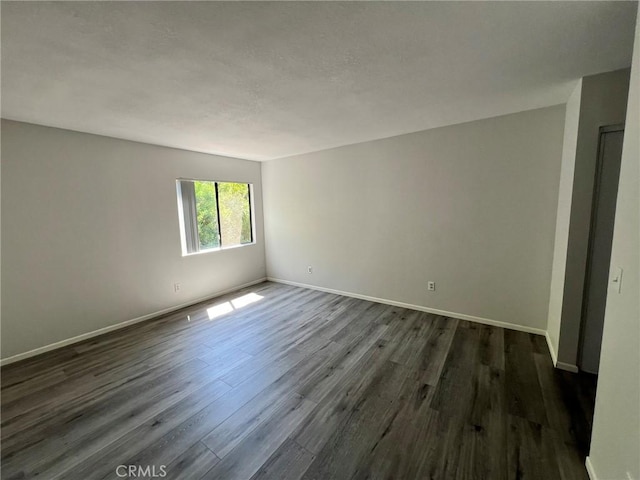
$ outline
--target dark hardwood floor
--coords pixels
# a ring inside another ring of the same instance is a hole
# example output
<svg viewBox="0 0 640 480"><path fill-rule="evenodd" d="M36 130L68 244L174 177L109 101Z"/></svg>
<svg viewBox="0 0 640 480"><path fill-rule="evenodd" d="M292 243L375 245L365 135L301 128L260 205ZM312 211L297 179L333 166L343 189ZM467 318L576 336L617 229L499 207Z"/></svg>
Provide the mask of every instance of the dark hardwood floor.
<svg viewBox="0 0 640 480"><path fill-rule="evenodd" d="M264 283L218 299L9 366L2 369L2 479L118 479L130 465L143 467L129 478L206 479L514 479L567 480L588 479L583 463L589 436L595 387L592 379L554 370L543 337L275 283Z"/></svg>

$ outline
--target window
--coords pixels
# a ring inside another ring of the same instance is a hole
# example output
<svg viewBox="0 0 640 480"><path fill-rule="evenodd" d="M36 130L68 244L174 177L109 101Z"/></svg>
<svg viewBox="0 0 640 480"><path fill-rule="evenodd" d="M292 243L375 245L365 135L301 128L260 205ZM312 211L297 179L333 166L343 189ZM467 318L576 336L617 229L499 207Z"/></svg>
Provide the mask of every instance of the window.
<svg viewBox="0 0 640 480"><path fill-rule="evenodd" d="M189 180L177 180L178 207L181 230L183 255L253 243L252 209L251 200L252 184L241 183Z"/></svg>

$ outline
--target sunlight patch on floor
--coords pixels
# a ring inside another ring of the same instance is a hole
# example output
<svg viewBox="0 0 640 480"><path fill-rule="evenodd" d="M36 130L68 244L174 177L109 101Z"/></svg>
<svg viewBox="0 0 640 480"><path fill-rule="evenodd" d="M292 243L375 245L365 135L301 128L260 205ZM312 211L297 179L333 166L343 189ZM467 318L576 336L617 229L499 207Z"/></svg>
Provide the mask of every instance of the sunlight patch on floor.
<svg viewBox="0 0 640 480"><path fill-rule="evenodd" d="M264 297L254 293L250 293L225 302L221 303L207 309L207 313L210 320L213 320L229 313L233 311L254 303L263 299Z"/></svg>

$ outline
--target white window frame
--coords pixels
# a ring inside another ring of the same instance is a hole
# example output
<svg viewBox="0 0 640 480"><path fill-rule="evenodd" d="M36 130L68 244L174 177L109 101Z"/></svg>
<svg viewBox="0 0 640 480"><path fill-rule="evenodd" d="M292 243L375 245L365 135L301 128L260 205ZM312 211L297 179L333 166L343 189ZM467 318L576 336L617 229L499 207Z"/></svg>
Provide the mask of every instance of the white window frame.
<svg viewBox="0 0 640 480"><path fill-rule="evenodd" d="M254 185L248 182L219 180L207 180L184 178L180 178L176 180L176 185L178 208L178 214L180 231L182 252L182 256L188 256L248 246L256 244L255 226ZM219 204L217 196L217 183L238 183L248 185L248 189L251 235L251 242L227 246L222 246L222 232L220 226L220 217ZM198 229L196 203L194 182L196 181L216 183L216 199L218 230L220 237L220 246L201 250L200 245Z"/></svg>

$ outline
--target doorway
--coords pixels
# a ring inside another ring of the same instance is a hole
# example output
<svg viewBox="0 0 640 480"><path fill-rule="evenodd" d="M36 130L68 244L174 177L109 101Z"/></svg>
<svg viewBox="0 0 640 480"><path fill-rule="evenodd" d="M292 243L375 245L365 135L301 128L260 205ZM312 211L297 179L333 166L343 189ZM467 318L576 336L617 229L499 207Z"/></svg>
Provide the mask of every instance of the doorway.
<svg viewBox="0 0 640 480"><path fill-rule="evenodd" d="M581 370L594 374L598 373L607 294L612 243L624 131L622 124L600 128L592 211L588 254L582 310L580 346L578 363Z"/></svg>

